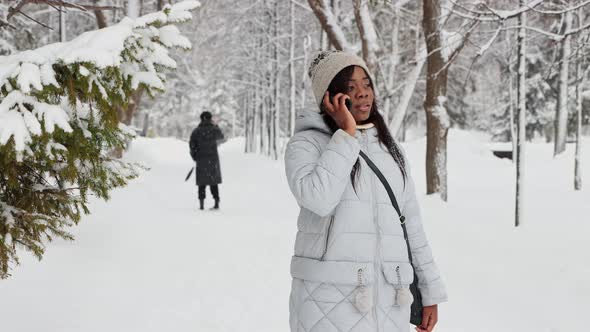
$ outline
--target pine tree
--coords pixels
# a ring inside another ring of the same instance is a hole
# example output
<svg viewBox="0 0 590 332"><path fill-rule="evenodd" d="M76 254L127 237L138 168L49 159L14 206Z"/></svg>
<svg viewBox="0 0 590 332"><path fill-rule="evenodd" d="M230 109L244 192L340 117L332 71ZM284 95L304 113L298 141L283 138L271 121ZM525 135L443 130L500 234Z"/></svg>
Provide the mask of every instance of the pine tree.
<svg viewBox="0 0 590 332"><path fill-rule="evenodd" d="M176 68L176 63L168 54L170 48L190 49L190 44L174 24L190 20L190 11L200 6L197 1L185 1L133 20L128 18L108 28L85 33L65 44L52 44L36 49L0 58L0 137L0 278L7 278L13 266L18 264L18 249L28 250L41 260L47 242L56 238L73 239L67 228L79 222L83 214L89 214L88 198L91 194L106 200L113 189L124 185L137 176L141 166L113 158L109 152L123 147L125 141L135 134L127 127L119 123L116 109L128 105L134 91L140 88L152 97L164 89L165 70Z"/></svg>

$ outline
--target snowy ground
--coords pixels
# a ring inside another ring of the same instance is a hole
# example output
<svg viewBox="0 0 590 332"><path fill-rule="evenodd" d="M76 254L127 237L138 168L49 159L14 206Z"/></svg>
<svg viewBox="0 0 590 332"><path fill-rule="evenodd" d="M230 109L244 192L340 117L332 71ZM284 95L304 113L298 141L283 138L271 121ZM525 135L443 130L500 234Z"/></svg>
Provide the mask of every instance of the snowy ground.
<svg viewBox="0 0 590 332"><path fill-rule="evenodd" d="M43 261L38 262L27 253L11 278L0 282L0 330L8 332L66 331L101 332L135 331L288 332L289 263L292 252L298 210L285 182L282 164L257 155L243 155L241 139L231 140L220 148L224 182L221 188L221 212L197 211L196 189L192 181L182 182L191 165L186 143L170 139L138 139L125 158L145 163L152 169L126 188L114 192L110 202L92 201L92 215L86 217L74 231L76 242L57 241L49 245ZM525 214L524 224L518 230L513 227L514 168L510 162L492 157L481 136L451 130L449 141L449 203L445 204L435 197L421 196L426 229L449 290L450 302L440 306L438 332L478 331L509 331L530 332L586 331L588 324L585 319L590 303L590 171L585 172L585 191L573 192L573 146L561 157L552 159L552 146L544 144L528 144ZM406 143L417 187L424 191L424 140ZM590 170L590 152L583 156L584 170ZM586 139L585 146L590 148L590 139Z"/></svg>

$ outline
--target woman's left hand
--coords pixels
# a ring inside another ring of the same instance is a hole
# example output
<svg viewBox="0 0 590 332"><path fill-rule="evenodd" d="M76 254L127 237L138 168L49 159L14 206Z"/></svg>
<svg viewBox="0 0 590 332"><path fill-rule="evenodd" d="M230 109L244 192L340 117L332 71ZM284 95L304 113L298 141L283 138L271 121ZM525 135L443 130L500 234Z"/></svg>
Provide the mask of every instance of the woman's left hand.
<svg viewBox="0 0 590 332"><path fill-rule="evenodd" d="M423 306L423 319L421 325L416 327L416 331L421 332L432 332L438 320L438 312L437 305L433 305L429 306Z"/></svg>

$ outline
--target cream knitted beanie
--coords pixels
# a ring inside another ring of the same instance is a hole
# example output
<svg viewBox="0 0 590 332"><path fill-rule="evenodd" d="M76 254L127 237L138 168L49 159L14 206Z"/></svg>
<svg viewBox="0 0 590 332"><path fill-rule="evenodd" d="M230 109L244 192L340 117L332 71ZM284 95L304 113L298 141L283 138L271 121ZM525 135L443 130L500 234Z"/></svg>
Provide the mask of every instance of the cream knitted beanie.
<svg viewBox="0 0 590 332"><path fill-rule="evenodd" d="M325 93L334 77L343 69L352 65L358 66L364 69L374 83L372 75L368 69L366 64L363 59L355 55L343 52L344 51L321 51L315 58L310 65L308 72L308 74L312 82L312 89L315 97L316 103L319 106L322 102Z"/></svg>

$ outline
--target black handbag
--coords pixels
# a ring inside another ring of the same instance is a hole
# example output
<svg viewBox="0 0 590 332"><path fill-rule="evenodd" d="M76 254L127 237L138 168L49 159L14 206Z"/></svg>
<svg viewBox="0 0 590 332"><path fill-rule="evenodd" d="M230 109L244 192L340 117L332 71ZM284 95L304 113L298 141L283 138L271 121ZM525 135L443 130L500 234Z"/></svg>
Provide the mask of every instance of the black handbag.
<svg viewBox="0 0 590 332"><path fill-rule="evenodd" d="M414 267L412 259L411 251L406 228L405 223L405 217L402 215L399 207L393 192L387 181L379 169L363 151L360 151L360 155L367 163L377 176L384 186L395 209L398 213L406 244L410 263ZM411 306L410 322L416 326L422 325L423 311L422 297L418 287L418 277L414 269L414 278L410 288L411 293L414 298L414 300Z"/></svg>

